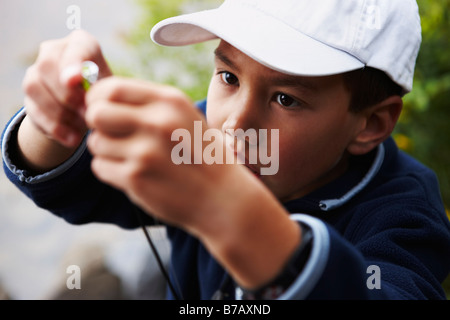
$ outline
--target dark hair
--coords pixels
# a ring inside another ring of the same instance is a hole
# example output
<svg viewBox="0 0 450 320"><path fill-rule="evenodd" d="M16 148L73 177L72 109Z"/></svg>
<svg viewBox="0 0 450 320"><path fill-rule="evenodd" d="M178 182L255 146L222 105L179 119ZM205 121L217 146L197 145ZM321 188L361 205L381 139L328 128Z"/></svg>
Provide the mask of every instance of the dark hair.
<svg viewBox="0 0 450 320"><path fill-rule="evenodd" d="M365 68L352 71L343 74L344 78L344 82L351 95L351 99L349 109L352 112L356 113L376 104L393 95L404 96L404 89L396 83L383 71L369 67L365 67Z"/></svg>

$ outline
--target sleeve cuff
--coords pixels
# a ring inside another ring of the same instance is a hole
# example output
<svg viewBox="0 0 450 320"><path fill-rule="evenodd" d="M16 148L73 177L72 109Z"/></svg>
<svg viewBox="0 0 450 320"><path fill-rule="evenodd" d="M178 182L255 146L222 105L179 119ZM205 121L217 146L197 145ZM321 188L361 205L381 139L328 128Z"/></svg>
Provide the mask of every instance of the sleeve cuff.
<svg viewBox="0 0 450 320"><path fill-rule="evenodd" d="M328 230L325 224L319 219L303 214L294 214L290 218L293 220L309 226L313 234L313 241L310 256L302 271L294 282L278 299L281 300L301 300L307 298L319 281L322 276L328 261L330 246L330 239Z"/></svg>
<svg viewBox="0 0 450 320"><path fill-rule="evenodd" d="M29 174L26 170L20 168L12 161L11 152L15 151L10 149L11 139L12 139L22 121L26 115L26 109L22 108L11 120L5 129L2 141L2 155L4 163L7 169L21 181L22 183L35 184L47 181L55 178L61 175L73 166L80 158L86 149L86 137L72 156L62 164L54 169L45 173L34 176Z"/></svg>
<svg viewBox="0 0 450 320"><path fill-rule="evenodd" d="M303 214L292 214L291 219L307 226L311 229L313 241L309 257L302 270L289 288L276 299L281 300L301 300L306 299L316 286L322 276L328 261L330 246L330 239L328 230L325 224L319 219ZM239 286L236 290L236 299L242 300L243 296L243 291Z"/></svg>

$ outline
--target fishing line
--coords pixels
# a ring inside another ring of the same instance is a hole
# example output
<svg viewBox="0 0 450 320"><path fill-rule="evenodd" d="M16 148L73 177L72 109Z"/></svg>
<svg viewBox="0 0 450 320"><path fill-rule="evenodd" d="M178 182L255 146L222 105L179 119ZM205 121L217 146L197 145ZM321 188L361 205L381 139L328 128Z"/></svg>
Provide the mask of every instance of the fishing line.
<svg viewBox="0 0 450 320"><path fill-rule="evenodd" d="M181 300L176 292L176 291L164 266L161 258L157 249L152 240L144 223L141 215L142 213L136 207L135 210L139 222L152 251L155 257L160 270L167 282L170 290L173 296L176 300Z"/></svg>

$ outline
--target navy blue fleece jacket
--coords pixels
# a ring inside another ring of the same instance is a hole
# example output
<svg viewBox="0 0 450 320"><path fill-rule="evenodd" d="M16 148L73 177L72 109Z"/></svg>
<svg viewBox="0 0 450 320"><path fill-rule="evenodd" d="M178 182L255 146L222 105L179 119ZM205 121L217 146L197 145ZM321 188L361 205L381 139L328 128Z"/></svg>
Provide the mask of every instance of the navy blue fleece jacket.
<svg viewBox="0 0 450 320"><path fill-rule="evenodd" d="M393 140L389 139L368 155L353 158L349 170L340 178L302 198L284 204L293 219L311 228L313 235L312 247L308 260L297 278L280 299L446 299L440 284L450 271L450 225L441 200L438 182L434 173L406 154L398 150ZM2 152L5 173L12 182L38 205L73 224L83 224L93 222L113 223L124 228L135 228L139 226L135 213L136 208L124 194L98 181L90 170L91 157L84 143L70 159L59 167L42 175L33 176L18 166L14 153L16 148L15 132L26 112L23 108L8 124L2 136ZM171 267L170 274L178 283L184 299L210 299L227 276L225 271L209 253L199 241L182 230L168 226L168 233L172 246ZM230 298L239 298L239 292L231 282L226 288ZM146 214L146 224L151 225L154 221ZM205 109L205 102L199 105Z"/></svg>

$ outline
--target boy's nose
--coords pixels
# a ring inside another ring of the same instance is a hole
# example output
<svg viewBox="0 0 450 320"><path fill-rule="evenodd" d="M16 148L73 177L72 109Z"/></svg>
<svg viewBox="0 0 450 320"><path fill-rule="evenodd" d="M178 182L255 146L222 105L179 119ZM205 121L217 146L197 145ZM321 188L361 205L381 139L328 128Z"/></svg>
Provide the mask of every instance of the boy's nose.
<svg viewBox="0 0 450 320"><path fill-rule="evenodd" d="M230 108L230 111L225 121L222 126L222 131L224 132L236 130L241 129L245 131L248 129L253 129L257 130L258 124L257 126L258 118L257 107L255 102L250 99L245 99L238 102L235 101Z"/></svg>
<svg viewBox="0 0 450 320"><path fill-rule="evenodd" d="M222 130L225 134L227 146L231 151L232 149L240 162L245 163L246 153L258 145L258 138L256 133L259 127L258 123L259 119L258 112L258 107L256 99L239 99L238 103L235 100L230 109L228 116L222 126Z"/></svg>

